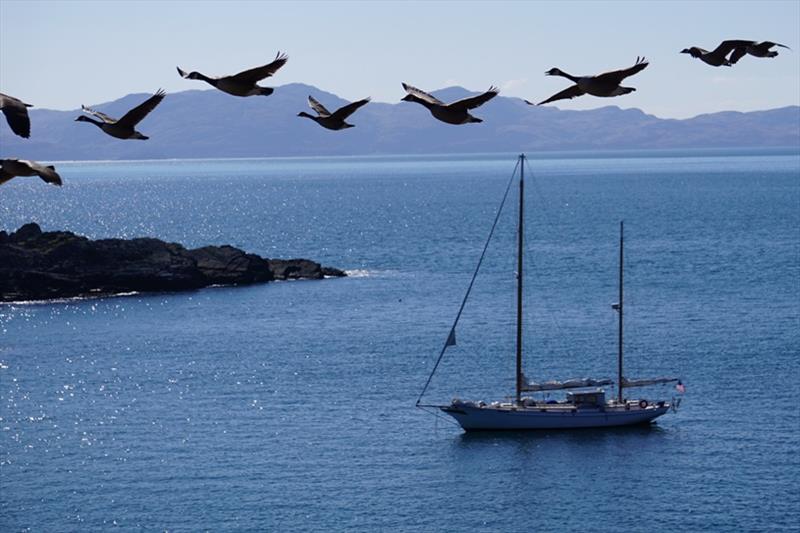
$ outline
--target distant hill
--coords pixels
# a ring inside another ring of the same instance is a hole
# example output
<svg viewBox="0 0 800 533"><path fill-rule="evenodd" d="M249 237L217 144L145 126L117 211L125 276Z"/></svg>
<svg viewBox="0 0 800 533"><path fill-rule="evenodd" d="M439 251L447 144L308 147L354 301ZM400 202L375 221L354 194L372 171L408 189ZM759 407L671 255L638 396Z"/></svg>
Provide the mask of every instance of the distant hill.
<svg viewBox="0 0 800 533"><path fill-rule="evenodd" d="M485 123L454 126L437 122L422 106L408 102L368 104L349 119L357 127L337 132L326 130L296 114L307 109L306 98L311 93L331 110L346 102L339 97L302 83L279 86L271 96L239 98L213 90L194 90L169 94L159 107L137 127L150 141L123 141L109 137L90 124L74 122L80 111L59 111L31 108L32 136L27 140L14 136L5 123L0 125L0 156L44 160L141 159L447 153L605 149L632 149L800 146L800 107L794 106L755 112L719 112L683 120L661 119L638 110L609 106L583 111L560 110L552 106L532 107L517 98L499 96L473 112ZM117 118L149 95L133 94L95 107ZM458 86L433 93L446 102L473 94Z"/></svg>

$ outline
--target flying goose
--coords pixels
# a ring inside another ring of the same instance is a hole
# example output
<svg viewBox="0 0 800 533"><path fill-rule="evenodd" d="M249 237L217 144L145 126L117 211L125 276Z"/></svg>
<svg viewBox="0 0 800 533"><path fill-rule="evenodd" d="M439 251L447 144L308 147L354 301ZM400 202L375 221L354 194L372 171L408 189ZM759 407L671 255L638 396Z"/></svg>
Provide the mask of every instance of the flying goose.
<svg viewBox="0 0 800 533"><path fill-rule="evenodd" d="M60 186L62 185L62 181L59 175L55 171L55 166L45 166L34 161L14 159L2 159L0 162L0 185L18 176L38 176L45 182Z"/></svg>
<svg viewBox="0 0 800 533"><path fill-rule="evenodd" d="M428 109L435 118L449 124L459 125L469 123L479 123L483 120L469 114L469 110L476 108L495 97L500 91L492 85L485 93L475 96L466 98L447 104L439 100L433 96L419 89L402 82L403 89L408 93L402 100L419 103Z"/></svg>
<svg viewBox="0 0 800 533"><path fill-rule="evenodd" d="M635 64L630 68L603 73L595 76L585 76L577 77L564 72L557 68L553 68L545 72L546 75L564 77L573 81L574 85L552 96L537 105L541 105L558 100L574 98L586 94L601 97L612 97L627 94L637 89L630 87L623 87L619 84L626 78L635 74L646 68L649 64L644 57L637 57ZM530 105L536 105L530 101L525 100Z"/></svg>
<svg viewBox="0 0 800 533"><path fill-rule="evenodd" d="M237 96L269 95L273 93L273 88L257 86L256 82L271 76L288 61L288 56L278 51L275 59L270 63L261 67L257 67L232 75L212 78L198 72L194 71L188 73L177 67L179 74L186 79L199 79L226 93Z"/></svg>
<svg viewBox="0 0 800 533"><path fill-rule="evenodd" d="M712 51L708 51L698 47L692 47L683 49L680 53L686 53L691 55L692 57L697 58L709 65L716 67L723 66L732 66L733 62L725 57L736 48L746 47L754 41L736 40L725 40Z"/></svg>
<svg viewBox="0 0 800 533"><path fill-rule="evenodd" d="M345 119L355 112L359 108L371 101L369 97L346 105L331 113L320 103L309 94L308 99L310 106L319 116L313 116L305 112L300 112L297 116L309 118L325 128L332 130L339 130L355 126L344 121Z"/></svg>
<svg viewBox="0 0 800 533"><path fill-rule="evenodd" d="M121 139L133 139L146 140L150 138L135 130L135 126L142 120L162 101L166 94L163 90L159 89L156 93L141 104L127 112L122 118L116 120L101 112L92 109L82 105L82 110L101 119L100 122L84 115L79 116L74 120L89 122L97 126L110 136Z"/></svg>
<svg viewBox="0 0 800 533"><path fill-rule="evenodd" d="M729 59L730 64L734 64L746 54L761 58L769 58L776 57L779 53L776 51L770 51L770 48L775 46L790 49L788 46L768 41L761 42L759 43L755 41L748 41L747 45L735 48Z"/></svg>
<svg viewBox="0 0 800 533"><path fill-rule="evenodd" d="M30 104L27 104L16 98L0 93L0 108L5 116L10 127L15 134L26 139L30 137L30 121L26 107L34 107Z"/></svg>

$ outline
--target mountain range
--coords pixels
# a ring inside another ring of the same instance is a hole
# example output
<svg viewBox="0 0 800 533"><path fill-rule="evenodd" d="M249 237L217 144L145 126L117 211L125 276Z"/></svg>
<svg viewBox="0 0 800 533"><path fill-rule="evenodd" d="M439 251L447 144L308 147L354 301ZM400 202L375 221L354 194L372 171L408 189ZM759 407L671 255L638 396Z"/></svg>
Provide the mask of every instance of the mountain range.
<svg viewBox="0 0 800 533"><path fill-rule="evenodd" d="M295 83L277 87L272 95L239 98L213 90L194 90L172 93L136 127L150 140L117 140L106 135L93 125L74 122L81 110L63 111L31 108L31 139L15 137L5 123L0 125L0 156L42 160L90 160L401 154L568 150L769 147L800 147L800 105L755 112L719 112L686 119L661 119L637 109L622 109L614 105L583 111L562 110L552 106L529 106L520 98L499 96L471 113L483 119L484 123L453 126L436 121L423 106L408 102L388 103L372 102L347 119L357 127L339 131L327 131L308 119L297 117L298 111L308 111L307 96L312 95L332 111L347 102L337 96L305 84ZM148 94L131 94L114 101L89 106L117 118L146 99ZM451 87L432 93L445 102L475 94L460 87Z"/></svg>

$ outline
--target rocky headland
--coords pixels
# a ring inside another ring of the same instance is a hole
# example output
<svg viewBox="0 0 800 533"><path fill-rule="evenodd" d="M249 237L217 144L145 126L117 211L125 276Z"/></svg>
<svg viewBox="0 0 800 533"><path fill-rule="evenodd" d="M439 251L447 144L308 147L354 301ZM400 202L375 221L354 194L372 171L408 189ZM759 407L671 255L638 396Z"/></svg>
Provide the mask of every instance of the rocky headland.
<svg viewBox="0 0 800 533"><path fill-rule="evenodd" d="M266 259L230 246L207 246L190 250L181 245L150 238L93 240L65 231L43 232L36 223L28 223L11 234L0 230L0 301L40 300L84 296L97 296L133 292L156 292L192 290L214 285L238 285L269 282L277 280L316 279L345 276L345 272L305 259Z"/></svg>

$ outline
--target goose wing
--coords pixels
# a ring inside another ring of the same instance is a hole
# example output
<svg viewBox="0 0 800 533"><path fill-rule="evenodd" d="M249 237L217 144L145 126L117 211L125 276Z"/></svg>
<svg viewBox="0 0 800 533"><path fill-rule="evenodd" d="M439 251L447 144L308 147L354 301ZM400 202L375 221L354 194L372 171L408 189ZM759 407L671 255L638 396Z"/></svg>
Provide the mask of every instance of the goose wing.
<svg viewBox="0 0 800 533"><path fill-rule="evenodd" d="M45 182L60 186L62 185L62 181L59 175L55 170L55 167L51 165L47 166L41 164L34 161L26 160L19 160L19 162L27 166L41 178Z"/></svg>
<svg viewBox="0 0 800 533"><path fill-rule="evenodd" d="M15 134L24 138L30 138L30 121L26 107L33 107L16 98L0 93L0 108L5 116L10 127Z"/></svg>
<svg viewBox="0 0 800 533"><path fill-rule="evenodd" d="M773 42L767 41L758 43L750 42L752 44L745 46L739 46L735 48L729 59L730 64L734 64L745 55L749 52L760 57L760 54L768 54L771 48L775 46L782 47L787 49L791 49L788 46ZM773 53L777 56L777 51Z"/></svg>
<svg viewBox="0 0 800 533"><path fill-rule="evenodd" d="M487 91L482 94L472 97L465 98L451 103L448 107L455 109L471 110L478 107L490 100L499 94L499 89L493 86L491 86Z"/></svg>
<svg viewBox="0 0 800 533"><path fill-rule="evenodd" d="M331 114L323 105L311 96L309 94L308 99L310 107L320 116L330 116Z"/></svg>
<svg viewBox="0 0 800 533"><path fill-rule="evenodd" d="M775 46L780 47L782 47L791 50L788 46L778 43L769 41L765 41L757 44L756 47L765 51L769 51L769 49Z"/></svg>
<svg viewBox="0 0 800 533"><path fill-rule="evenodd" d="M343 120L345 119L355 112L359 108L367 104L371 100L368 96L367 98L353 102L342 107L333 113L333 117Z"/></svg>
<svg viewBox="0 0 800 533"><path fill-rule="evenodd" d="M115 119L101 112L92 109L86 106L81 105L81 109L85 112L93 115L99 118L106 123L113 123L117 122Z"/></svg>
<svg viewBox="0 0 800 533"><path fill-rule="evenodd" d="M747 48L744 46L734 48L732 53L728 61L732 64L736 64L741 58L747 54Z"/></svg>
<svg viewBox="0 0 800 533"><path fill-rule="evenodd" d="M766 42L763 44L769 44L768 48L775 46L782 47L791 50L788 46L779 43L771 42Z"/></svg>
<svg viewBox="0 0 800 533"><path fill-rule="evenodd" d="M132 127L139 123L144 118L162 101L166 94L163 90L159 89L156 93L141 104L127 112L124 116L119 119L118 124Z"/></svg>
<svg viewBox="0 0 800 533"><path fill-rule="evenodd" d="M749 46L755 44L755 41L743 40L725 40L720 43L710 54L720 54L724 57L726 55L736 48L740 48Z"/></svg>
<svg viewBox="0 0 800 533"><path fill-rule="evenodd" d="M288 61L288 55L279 52L274 60L270 63L266 65L250 69L231 76L235 80L242 83L253 84L263 79L271 76Z"/></svg>
<svg viewBox="0 0 800 533"><path fill-rule="evenodd" d="M641 71L647 67L650 63L643 57L637 57L636 61L633 66L628 68L604 73L596 76L596 79L601 82L615 85L619 85L624 79Z"/></svg>
<svg viewBox="0 0 800 533"><path fill-rule="evenodd" d="M4 167L3 162L6 160L0 160L0 185L14 178L15 175L7 171Z"/></svg>
<svg viewBox="0 0 800 533"><path fill-rule="evenodd" d="M403 89L408 93L418 98L426 101L432 104L445 106L444 102L425 92L417 88L402 82Z"/></svg>
<svg viewBox="0 0 800 533"><path fill-rule="evenodd" d="M538 103L537 105L541 105L555 101L563 99L571 99L586 94L576 85L572 86L554 95L543 101ZM526 102L532 105L531 102Z"/></svg>

